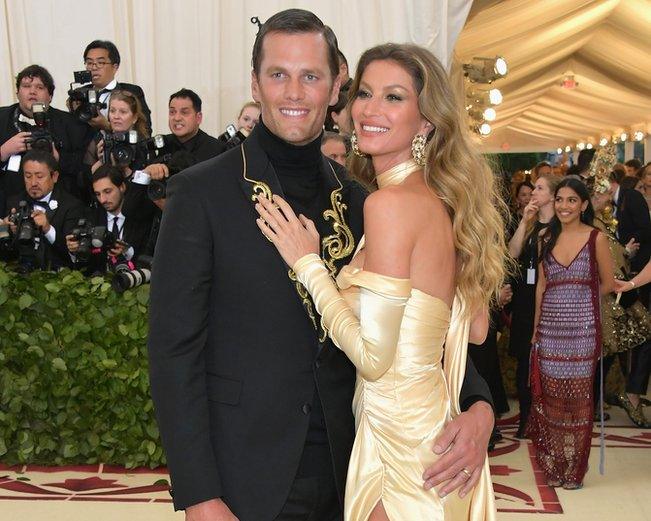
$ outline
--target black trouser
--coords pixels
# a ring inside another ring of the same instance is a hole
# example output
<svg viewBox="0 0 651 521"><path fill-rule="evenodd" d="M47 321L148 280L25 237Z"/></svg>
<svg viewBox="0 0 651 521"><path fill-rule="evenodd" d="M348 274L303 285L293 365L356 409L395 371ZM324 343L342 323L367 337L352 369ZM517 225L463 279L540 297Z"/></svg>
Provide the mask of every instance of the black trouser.
<svg viewBox="0 0 651 521"><path fill-rule="evenodd" d="M528 418L531 405L531 393L529 383L530 355L532 345L528 344L525 346L521 346L518 351L516 374L516 381L520 414L520 424L524 425Z"/></svg>
<svg viewBox="0 0 651 521"><path fill-rule="evenodd" d="M628 375L626 386L626 392L633 394L639 394L644 395L647 390L651 368L651 341L648 341L643 344L632 349L631 352L631 362L630 371Z"/></svg>
<svg viewBox="0 0 651 521"><path fill-rule="evenodd" d="M339 502L333 476L314 476L312 477L297 477L293 483L287 500L281 512L275 521L341 521L343 516Z"/></svg>

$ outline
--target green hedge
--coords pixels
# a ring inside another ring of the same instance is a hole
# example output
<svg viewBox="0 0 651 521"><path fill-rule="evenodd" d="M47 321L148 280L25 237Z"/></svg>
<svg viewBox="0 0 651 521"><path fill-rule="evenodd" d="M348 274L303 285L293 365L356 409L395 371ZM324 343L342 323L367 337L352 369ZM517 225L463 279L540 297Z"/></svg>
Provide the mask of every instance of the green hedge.
<svg viewBox="0 0 651 521"><path fill-rule="evenodd" d="M132 468L139 466L155 467L165 464L149 390L146 346L148 285L117 295L104 277L84 278L80 272L65 271L58 273L35 272L27 276L17 275L0 262L0 459L3 463L60 464L112 463Z"/></svg>

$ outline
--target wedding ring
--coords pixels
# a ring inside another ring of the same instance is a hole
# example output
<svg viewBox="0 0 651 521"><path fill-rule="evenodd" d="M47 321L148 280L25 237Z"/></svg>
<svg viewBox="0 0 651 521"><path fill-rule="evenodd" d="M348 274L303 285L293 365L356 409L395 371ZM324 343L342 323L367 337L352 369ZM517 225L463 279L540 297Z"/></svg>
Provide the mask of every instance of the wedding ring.
<svg viewBox="0 0 651 521"><path fill-rule="evenodd" d="M469 478L470 478L472 473L466 468L465 467L460 470Z"/></svg>

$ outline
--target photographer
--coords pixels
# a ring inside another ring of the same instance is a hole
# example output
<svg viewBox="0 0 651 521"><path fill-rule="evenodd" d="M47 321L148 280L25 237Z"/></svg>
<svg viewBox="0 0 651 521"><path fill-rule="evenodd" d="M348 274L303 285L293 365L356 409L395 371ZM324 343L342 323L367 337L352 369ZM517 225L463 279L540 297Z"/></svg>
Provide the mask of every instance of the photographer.
<svg viewBox="0 0 651 521"><path fill-rule="evenodd" d="M87 125L83 125L68 113L50 106L55 87L52 76L46 69L38 65L30 65L18 73L16 80L16 92L18 103L0 109L0 187L0 191L4 191L6 197L15 196L23 190L23 179L19 172L23 154L34 146L52 153L59 164L60 172L59 182L72 194L78 194L77 177L81 168L85 149L92 135ZM35 115L33 110L35 104L41 111ZM0 215L4 215L7 209L0 206Z"/></svg>
<svg viewBox="0 0 651 521"><path fill-rule="evenodd" d="M90 72L94 88L100 91L99 101L105 104L107 108L101 110L99 115L88 122L94 129L107 131L111 129L108 119L108 112L109 102L114 91L118 90L131 92L139 101L145 118L147 133L151 135L151 112L146 102L144 93L141 87L133 84L118 82L115 77L120 65L120 55L116 46L111 41L95 40L86 47L83 57L86 70Z"/></svg>
<svg viewBox="0 0 651 521"><path fill-rule="evenodd" d="M24 188L22 193L10 198L7 202L11 212L5 221L10 227L12 238L9 249L19 260L19 264L29 271L36 268L47 270L57 270L63 267L71 267L71 262L67 252L65 237L74 228L84 211L82 203L68 193L57 182L59 175L57 162L51 153L41 150L30 150L24 155L22 163L22 173L24 181Z"/></svg>
<svg viewBox="0 0 651 521"><path fill-rule="evenodd" d="M132 93L124 91L115 91L112 95L109 104L109 122L111 132L101 132L98 136L98 140L91 142L86 154L85 163L91 165L86 174L87 192L93 194L90 198L93 204L96 202L92 185L92 174L105 164L113 165L121 172L126 182L125 215L151 222L157 210L147 195L147 186L151 177L164 177L164 164L150 164L149 151L143 144L148 142L149 134L146 127L145 118L138 100ZM117 142L118 137L126 140L131 131L135 131L135 144L128 142Z"/></svg>
<svg viewBox="0 0 651 521"><path fill-rule="evenodd" d="M202 100L194 91L184 88L170 96L168 107L168 123L171 134L165 136L166 146L166 152L173 154L181 149L190 153L196 162L204 161L218 155L226 150L226 146L220 141L204 132L200 127L202 120Z"/></svg>
<svg viewBox="0 0 651 521"><path fill-rule="evenodd" d="M103 227L102 233L95 232L94 239L99 239L96 246L95 241L92 250L84 255L80 255L80 237L74 233L69 233L65 238L68 251L74 260L76 267L86 267L90 273L101 272L120 264L131 261L144 250L150 235L151 222L143 219L128 215L125 208L127 184L121 171L116 167L109 165L102 165L93 173L92 180L93 189L99 206L93 209L88 220L91 227ZM77 221L77 228L81 227Z"/></svg>

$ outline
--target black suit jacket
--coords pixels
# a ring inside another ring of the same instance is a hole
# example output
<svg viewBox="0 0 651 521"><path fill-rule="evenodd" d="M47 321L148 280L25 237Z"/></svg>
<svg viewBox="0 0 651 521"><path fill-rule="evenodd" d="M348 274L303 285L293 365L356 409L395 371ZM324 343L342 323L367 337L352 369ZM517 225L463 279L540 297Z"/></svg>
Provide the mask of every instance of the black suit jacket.
<svg viewBox="0 0 651 521"><path fill-rule="evenodd" d="M616 218L618 222L618 233L621 244L625 245L631 238L635 238L640 244L640 248L636 254L631 260L631 269L636 272L641 270L649 260L651 253L651 221L649 212L649 208L642 194L635 190L631 189L620 189L617 205Z"/></svg>
<svg viewBox="0 0 651 521"><path fill-rule="evenodd" d="M72 267L72 262L67 249L65 236L71 232L77 224L79 219L84 216L85 209L82 203L57 184L53 190L50 203L55 199L57 203L56 209L48 208L46 212L48 221L56 230L55 242L51 245L44 237L41 242L42 251L40 258L43 263L42 268L56 270L65 267ZM17 208L21 200L29 200L29 196L24 191L22 194L14 196L7 201L7 207L9 211L13 208Z"/></svg>
<svg viewBox="0 0 651 521"><path fill-rule="evenodd" d="M165 142L170 144L168 152L173 153L179 150L185 150L194 158L196 162L201 162L213 158L227 150L225 144L214 137L199 129L198 133L192 139L182 144L174 134L165 135Z"/></svg>
<svg viewBox="0 0 651 521"><path fill-rule="evenodd" d="M57 109L53 107L48 107L49 129L60 156L59 162L60 182L68 192L75 193L77 177L82 168L83 158L88 144L94 134L88 126L80 122L69 113ZM0 143L4 143L19 132L14 124L14 115L18 107L18 103L10 106L0 108ZM22 175L5 172L0 174L4 179L4 188L9 197L20 194L24 188ZM5 170L6 162L0 163L0 169Z"/></svg>
<svg viewBox="0 0 651 521"><path fill-rule="evenodd" d="M264 238L257 227L252 195L267 190L282 195L281 187L254 130L243 145L171 177L155 258L151 291L149 351L152 393L171 475L175 508L180 509L220 496L242 521L274 519L286 500L304 448L316 381L322 405L337 485L341 499L354 435L354 422L351 407L356 371L345 355L315 325L307 311L312 303L299 295L286 266L273 245ZM349 262L363 230L362 213L365 191L349 180L341 167L323 157L320 172L329 197L323 202L324 218L316 221L322 240L324 260L337 268ZM469 378L479 385L466 386L466 394L490 396L482 380L471 369Z"/></svg>

